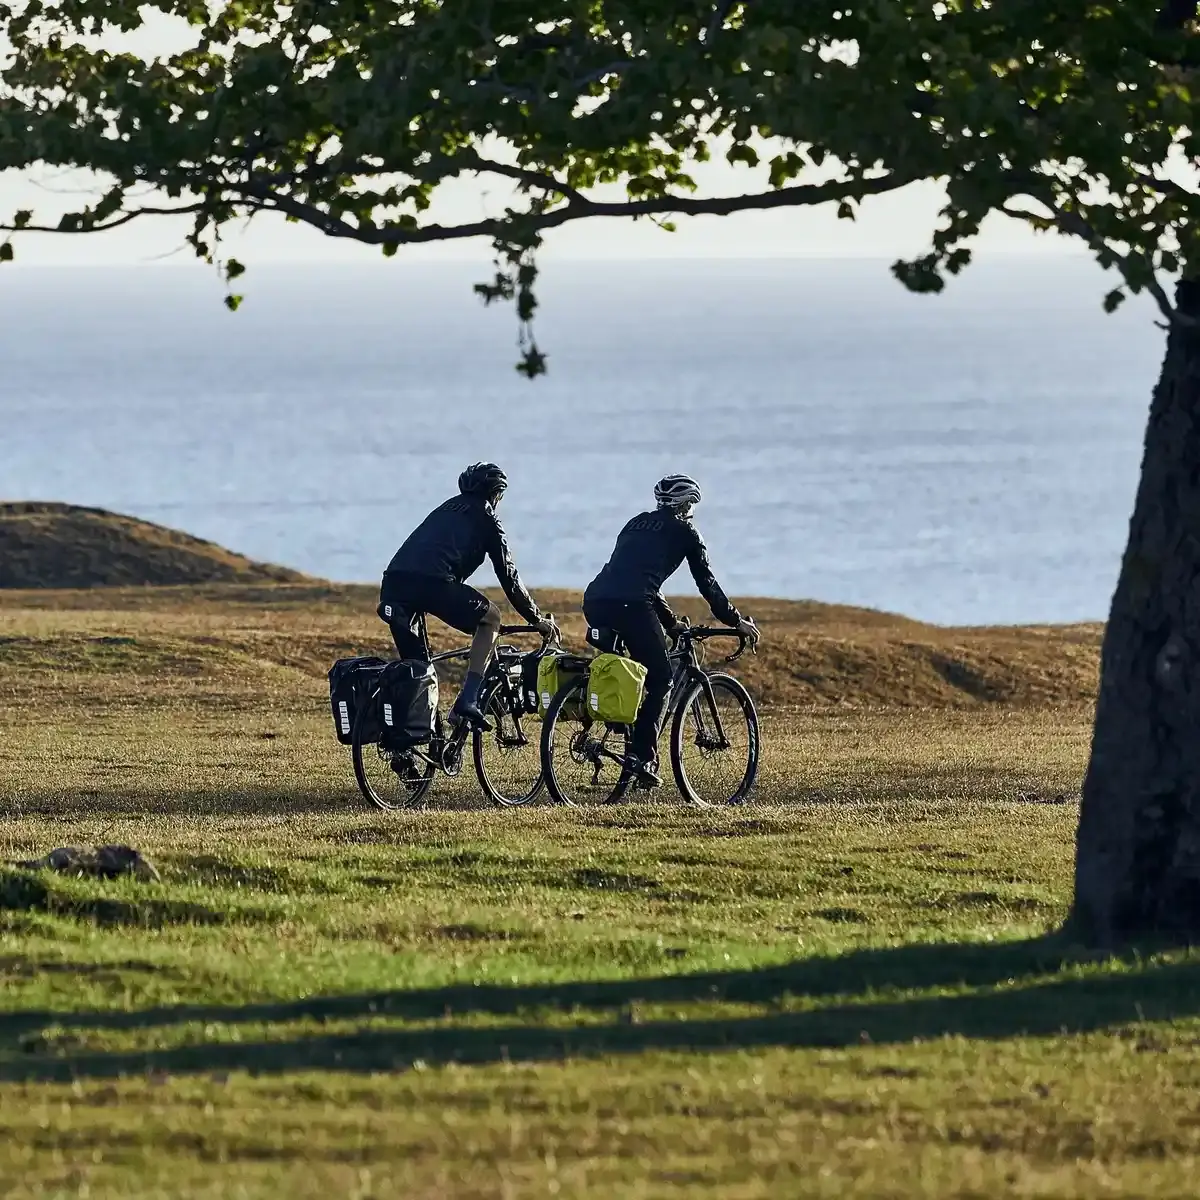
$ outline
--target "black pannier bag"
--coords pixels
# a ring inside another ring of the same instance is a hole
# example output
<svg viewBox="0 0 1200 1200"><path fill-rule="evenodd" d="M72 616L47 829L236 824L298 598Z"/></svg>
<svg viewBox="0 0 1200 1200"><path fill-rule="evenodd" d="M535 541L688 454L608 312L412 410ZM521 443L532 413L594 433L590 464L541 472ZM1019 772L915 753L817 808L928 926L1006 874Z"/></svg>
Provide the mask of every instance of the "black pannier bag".
<svg viewBox="0 0 1200 1200"><path fill-rule="evenodd" d="M379 677L379 694L378 715L382 725L384 743L391 749L399 750L430 742L434 732L439 700L439 688L436 670L429 662L408 659L390 662Z"/></svg>
<svg viewBox="0 0 1200 1200"><path fill-rule="evenodd" d="M384 659L374 656L364 656L338 660L328 673L331 706L336 736L341 744L350 744L353 739L354 726L359 711L365 703L372 689L386 665Z"/></svg>

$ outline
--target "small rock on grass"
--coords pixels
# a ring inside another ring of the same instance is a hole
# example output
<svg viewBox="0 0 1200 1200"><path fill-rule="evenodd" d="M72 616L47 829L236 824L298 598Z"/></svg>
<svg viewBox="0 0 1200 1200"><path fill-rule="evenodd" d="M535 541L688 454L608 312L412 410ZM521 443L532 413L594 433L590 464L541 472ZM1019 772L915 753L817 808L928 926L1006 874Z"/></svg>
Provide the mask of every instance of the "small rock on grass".
<svg viewBox="0 0 1200 1200"><path fill-rule="evenodd" d="M129 875L145 881L156 881L160 879L159 871L139 851L126 845L105 845L92 847L67 846L54 849L40 859L19 861L11 864L27 870L52 870L66 874L85 875L108 879Z"/></svg>

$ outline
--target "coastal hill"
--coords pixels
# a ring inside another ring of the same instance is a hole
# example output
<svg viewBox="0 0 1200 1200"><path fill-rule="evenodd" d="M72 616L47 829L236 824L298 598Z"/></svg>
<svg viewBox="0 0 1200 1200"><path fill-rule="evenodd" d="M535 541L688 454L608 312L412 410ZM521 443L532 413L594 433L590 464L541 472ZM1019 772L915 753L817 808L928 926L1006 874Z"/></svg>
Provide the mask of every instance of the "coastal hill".
<svg viewBox="0 0 1200 1200"><path fill-rule="evenodd" d="M301 581L305 576L290 569L259 563L204 540L153 523L99 509L56 503L0 502L0 588L43 589L178 585L211 582L235 583Z"/></svg>

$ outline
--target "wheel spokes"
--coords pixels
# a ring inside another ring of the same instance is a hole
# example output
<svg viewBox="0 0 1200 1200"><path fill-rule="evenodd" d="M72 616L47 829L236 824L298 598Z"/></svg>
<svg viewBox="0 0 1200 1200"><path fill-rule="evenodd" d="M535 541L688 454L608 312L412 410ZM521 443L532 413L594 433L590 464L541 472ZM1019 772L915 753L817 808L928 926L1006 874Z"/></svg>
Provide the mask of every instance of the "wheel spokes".
<svg viewBox="0 0 1200 1200"><path fill-rule="evenodd" d="M559 716L552 731L549 768L553 773L558 795L567 803L588 804L606 802L618 791L622 775L622 759L625 752L625 735L615 733L605 725L566 719Z"/></svg>
<svg viewBox="0 0 1200 1200"><path fill-rule="evenodd" d="M515 714L503 696L497 693L489 701L487 714L493 726L491 732L479 734L477 763L481 768L481 783L492 799L500 803L519 804L532 798L541 788L540 749L537 740L526 727L527 717Z"/></svg>
<svg viewBox="0 0 1200 1200"><path fill-rule="evenodd" d="M722 805L741 799L753 770L754 743L750 727L750 719L739 694L714 680L710 696L706 688L699 688L689 699L680 730L679 763L684 779L694 796L688 797L701 804Z"/></svg>

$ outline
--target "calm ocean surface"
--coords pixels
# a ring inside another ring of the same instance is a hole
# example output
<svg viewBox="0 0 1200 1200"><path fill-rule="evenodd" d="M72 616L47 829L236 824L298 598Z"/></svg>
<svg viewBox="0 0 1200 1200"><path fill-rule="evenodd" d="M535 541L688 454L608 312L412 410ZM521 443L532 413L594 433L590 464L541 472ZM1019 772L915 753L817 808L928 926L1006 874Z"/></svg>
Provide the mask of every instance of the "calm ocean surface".
<svg viewBox="0 0 1200 1200"><path fill-rule="evenodd" d="M252 555L339 580L373 581L416 520L452 492L461 466L482 457L502 463L513 484L501 510L519 566L530 585L583 586L597 570L623 520L648 503L653 480L668 470L694 473L706 491L698 516L720 579L735 593L814 598L885 608L944 623L1088 620L1105 616L1130 513L1147 404L1162 353L1162 334L1141 304L1105 318L1098 301L1109 283L1086 261L1054 258L996 259L973 268L940 298L909 297L878 262L822 260L551 264L546 271L538 331L552 374L530 385L513 371L515 323L508 309L483 310L469 288L488 272L481 266L389 263L371 267L252 267L241 313L226 313L215 277L188 267L8 269L0 274L0 497L95 504L178 527ZM685 569L668 590L691 590Z"/></svg>

